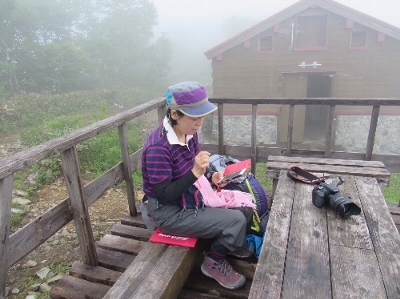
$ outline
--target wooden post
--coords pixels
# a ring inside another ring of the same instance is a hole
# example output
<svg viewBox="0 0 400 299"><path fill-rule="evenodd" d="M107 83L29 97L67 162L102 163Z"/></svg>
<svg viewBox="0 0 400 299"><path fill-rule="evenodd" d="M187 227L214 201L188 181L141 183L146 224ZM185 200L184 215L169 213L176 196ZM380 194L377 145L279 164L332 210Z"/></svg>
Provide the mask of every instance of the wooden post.
<svg viewBox="0 0 400 299"><path fill-rule="evenodd" d="M335 105L330 105L329 108L327 122L326 140L325 143L325 150L324 157L326 158L330 158L332 153L332 148L334 140L333 139L333 125L334 121Z"/></svg>
<svg viewBox="0 0 400 299"><path fill-rule="evenodd" d="M293 129L294 115L294 105L292 104L290 104L289 111L288 127L287 140L287 149L286 154L287 156L291 156L292 142Z"/></svg>
<svg viewBox="0 0 400 299"><path fill-rule="evenodd" d="M223 105L222 103L218 103L218 134L219 132L218 139L218 146L220 156L225 154L224 139L223 120Z"/></svg>
<svg viewBox="0 0 400 299"><path fill-rule="evenodd" d="M370 161L372 156L373 149L375 136L377 126L379 115L380 106L373 106L373 109L371 115L370 127L367 142L365 160Z"/></svg>
<svg viewBox="0 0 400 299"><path fill-rule="evenodd" d="M256 171L257 144L257 104L252 104L252 118L251 137L251 171L254 175Z"/></svg>
<svg viewBox="0 0 400 299"><path fill-rule="evenodd" d="M11 210L12 200L12 195L14 175L12 174L0 180L0 245L0 299L5 299L5 294L6 284L8 269L8 260L7 256L8 250L10 227Z"/></svg>
<svg viewBox="0 0 400 299"><path fill-rule="evenodd" d="M119 133L119 137L121 150L123 165L122 165L124 177L125 180L127 193L129 210L131 216L137 216L136 202L136 198L134 190L134 187L132 179L132 168L130 164L127 139L126 123L124 123L118 127Z"/></svg>
<svg viewBox="0 0 400 299"><path fill-rule="evenodd" d="M75 145L65 151L61 152L62 164L65 180L69 196L75 225L84 263L93 266L97 266L98 262L96 250L90 220L83 183L81 177L77 154Z"/></svg>

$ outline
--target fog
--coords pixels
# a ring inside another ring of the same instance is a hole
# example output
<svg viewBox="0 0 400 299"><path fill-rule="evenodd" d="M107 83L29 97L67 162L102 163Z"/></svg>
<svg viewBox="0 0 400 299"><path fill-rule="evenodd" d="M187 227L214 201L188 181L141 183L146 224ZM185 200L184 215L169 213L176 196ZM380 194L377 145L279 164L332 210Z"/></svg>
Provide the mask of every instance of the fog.
<svg viewBox="0 0 400 299"><path fill-rule="evenodd" d="M211 64L203 53L234 35L271 16L298 1L292 0L269 1L260 0L153 0L158 12L158 25L155 29L156 36L164 32L170 37L174 44L172 66L169 79L173 81L190 80L197 80L207 84L211 83ZM398 13L400 6L400 0L338 0L337 2L400 28L400 20Z"/></svg>

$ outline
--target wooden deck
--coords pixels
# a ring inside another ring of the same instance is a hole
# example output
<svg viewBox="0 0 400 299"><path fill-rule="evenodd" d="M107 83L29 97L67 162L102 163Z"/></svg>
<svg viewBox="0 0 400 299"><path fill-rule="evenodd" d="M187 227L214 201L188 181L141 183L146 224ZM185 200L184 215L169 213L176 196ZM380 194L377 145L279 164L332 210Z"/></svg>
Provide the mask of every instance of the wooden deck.
<svg viewBox="0 0 400 299"><path fill-rule="evenodd" d="M98 299L102 298L132 262L148 241L152 233L144 224L140 215L136 217L126 215L120 222L113 227L110 234L106 235L97 243L96 248L99 262L99 266L92 266L86 265L80 262L75 262L69 272L69 275L65 275L51 290L50 294L52 299L76 299L89 298ZM192 271L182 289L178 298L232 298L236 299L248 297L257 262L256 258L251 258L243 260L228 258L229 262L233 265L236 270L246 276L247 282L244 288L237 290L229 290L222 287L212 279L207 277L202 274L200 268L203 254L201 253L198 258Z"/></svg>

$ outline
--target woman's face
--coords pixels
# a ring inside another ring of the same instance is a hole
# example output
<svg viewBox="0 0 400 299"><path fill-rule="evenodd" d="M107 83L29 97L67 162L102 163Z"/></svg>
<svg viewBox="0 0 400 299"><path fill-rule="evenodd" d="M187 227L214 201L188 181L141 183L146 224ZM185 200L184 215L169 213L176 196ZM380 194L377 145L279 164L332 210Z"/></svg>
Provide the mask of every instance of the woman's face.
<svg viewBox="0 0 400 299"><path fill-rule="evenodd" d="M177 114L176 110L171 110L171 117L177 121L177 125L174 128L178 134L191 135L196 134L203 124L204 118L204 116L196 118L190 117L186 115L180 116Z"/></svg>

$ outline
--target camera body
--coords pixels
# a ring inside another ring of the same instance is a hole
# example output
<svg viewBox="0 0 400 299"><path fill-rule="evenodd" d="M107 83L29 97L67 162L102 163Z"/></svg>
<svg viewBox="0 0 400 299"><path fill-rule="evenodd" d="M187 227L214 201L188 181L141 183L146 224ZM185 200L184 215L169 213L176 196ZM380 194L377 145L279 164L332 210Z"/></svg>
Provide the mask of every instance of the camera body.
<svg viewBox="0 0 400 299"><path fill-rule="evenodd" d="M333 184L323 183L318 184L320 185L315 186L312 192L312 201L315 206L319 208L325 205L329 205L341 217L346 219L353 215L359 215L361 211L359 207L348 198L341 195L339 190L337 186Z"/></svg>

